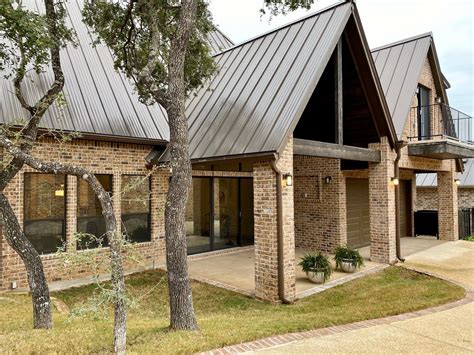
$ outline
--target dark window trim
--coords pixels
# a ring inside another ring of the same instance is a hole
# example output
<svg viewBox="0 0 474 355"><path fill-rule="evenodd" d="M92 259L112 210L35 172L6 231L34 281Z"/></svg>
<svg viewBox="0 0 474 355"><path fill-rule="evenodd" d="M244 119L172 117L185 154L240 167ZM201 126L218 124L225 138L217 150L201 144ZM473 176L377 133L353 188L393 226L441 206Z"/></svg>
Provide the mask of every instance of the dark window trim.
<svg viewBox="0 0 474 355"><path fill-rule="evenodd" d="M152 242L153 237L152 232L152 223L151 219L152 213L152 198L151 200L152 192L152 175L142 174L135 174L120 174L120 189L121 193L120 204L120 223L122 227L123 225L122 216L132 215L136 215L136 213L128 214L123 214L122 209L122 195L123 177L129 176L134 177L143 177L148 179L148 202L149 200L148 207L148 217L147 219L149 231L149 236L150 234L149 240L135 243L141 243L139 244Z"/></svg>
<svg viewBox="0 0 474 355"><path fill-rule="evenodd" d="M35 171L33 172L23 172L23 181L22 185L23 193L23 204L22 208L23 208L22 212L23 222L23 231L26 237L26 221L27 223L26 214L26 203L25 180L25 176L28 175L38 174L39 175L64 175L64 211L63 216L62 235L62 239L65 241L66 249L68 248L66 228L67 218L68 193L67 174L62 174L44 173ZM41 255L51 255L56 252L43 253L37 252Z"/></svg>

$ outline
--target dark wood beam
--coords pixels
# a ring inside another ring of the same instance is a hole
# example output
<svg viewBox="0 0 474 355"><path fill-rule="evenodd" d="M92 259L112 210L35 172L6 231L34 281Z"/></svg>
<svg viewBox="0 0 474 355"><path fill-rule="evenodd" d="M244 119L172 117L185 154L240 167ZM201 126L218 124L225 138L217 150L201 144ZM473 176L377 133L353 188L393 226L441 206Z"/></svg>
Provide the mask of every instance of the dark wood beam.
<svg viewBox="0 0 474 355"><path fill-rule="evenodd" d="M296 155L301 155L321 157L350 160L380 163L381 159L380 151L372 149L348 146L338 144L298 139L293 139L293 153Z"/></svg>
<svg viewBox="0 0 474 355"><path fill-rule="evenodd" d="M343 143L343 83L342 50L342 38L340 38L337 45L336 49L335 68L335 116L335 143L342 145Z"/></svg>

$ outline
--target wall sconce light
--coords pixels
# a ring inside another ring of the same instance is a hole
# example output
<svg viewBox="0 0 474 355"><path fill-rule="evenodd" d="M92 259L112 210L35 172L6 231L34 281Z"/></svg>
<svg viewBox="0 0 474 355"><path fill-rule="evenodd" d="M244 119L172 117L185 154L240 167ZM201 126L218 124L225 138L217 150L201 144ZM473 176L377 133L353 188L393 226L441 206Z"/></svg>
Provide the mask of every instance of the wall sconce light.
<svg viewBox="0 0 474 355"><path fill-rule="evenodd" d="M290 174L286 174L284 175L283 176L283 177L286 181L286 186L292 186L293 184L293 176Z"/></svg>
<svg viewBox="0 0 474 355"><path fill-rule="evenodd" d="M330 184L332 180L332 177L330 176L326 176L325 178L324 176L324 181L326 184Z"/></svg>
<svg viewBox="0 0 474 355"><path fill-rule="evenodd" d="M439 104L442 103L442 98L440 97L436 97L435 101L437 101L435 102Z"/></svg>
<svg viewBox="0 0 474 355"><path fill-rule="evenodd" d="M396 186L399 185L399 179L395 177L392 177L391 180L392 184Z"/></svg>
<svg viewBox="0 0 474 355"><path fill-rule="evenodd" d="M64 184L61 184L59 189L57 190L55 190L55 196L58 197L64 197Z"/></svg>
<svg viewBox="0 0 474 355"><path fill-rule="evenodd" d="M458 186L460 186L461 182L460 179L456 179L458 178L454 179L455 184Z"/></svg>

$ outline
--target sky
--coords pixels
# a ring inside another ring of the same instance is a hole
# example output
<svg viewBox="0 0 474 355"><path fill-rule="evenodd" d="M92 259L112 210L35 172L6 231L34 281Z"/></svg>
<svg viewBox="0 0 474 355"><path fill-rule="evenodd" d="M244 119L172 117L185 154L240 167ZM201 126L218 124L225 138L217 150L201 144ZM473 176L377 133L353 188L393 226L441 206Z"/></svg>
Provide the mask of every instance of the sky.
<svg viewBox="0 0 474 355"><path fill-rule="evenodd" d="M357 0L356 2L364 28L367 39L371 48L376 47L427 32L433 32L436 48L442 71L452 86L447 92L451 106L472 116L474 112L474 30L473 26L474 10L474 0ZM261 18L259 11L263 4L263 0L210 0L210 7L215 23L230 39L237 43L253 37L337 2L333 0L316 0L310 11L299 10L293 13L274 17L270 20L268 16Z"/></svg>

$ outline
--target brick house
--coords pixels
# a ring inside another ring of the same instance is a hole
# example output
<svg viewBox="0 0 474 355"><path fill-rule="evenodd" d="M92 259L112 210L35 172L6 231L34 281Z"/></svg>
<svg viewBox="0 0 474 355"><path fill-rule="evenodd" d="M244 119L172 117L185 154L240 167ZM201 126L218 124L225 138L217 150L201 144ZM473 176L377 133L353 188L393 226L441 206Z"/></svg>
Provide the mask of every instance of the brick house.
<svg viewBox="0 0 474 355"><path fill-rule="evenodd" d="M254 245L256 297L273 302L295 299L295 247L332 252L338 245L347 244L357 247L370 244L371 259L385 263L396 261L396 185L393 178L399 177L402 235L411 235L416 173L422 171L438 173L439 197L446 209L440 216L441 239L456 240L457 234L457 191L454 182L455 171L463 169L460 158L472 155L472 147L446 138L444 118L419 109L415 119L411 107L424 107L415 100L448 104L444 80L440 71L431 34L370 51L356 6L351 2L340 3L235 46L217 30L211 39L220 71L188 100L186 110L189 123L190 150L193 166L193 180L186 213L186 228L189 254ZM64 50L67 106L50 108L45 119L46 128L81 132L82 136L62 144L47 134L33 153L45 159L79 163L95 172L114 196L116 214L122 221L122 231L138 244L147 264L162 264L164 260L164 240L163 209L168 180L166 143L168 131L165 114L158 105L147 107L139 103L129 83L114 71L109 51L103 47L91 48L87 28L81 23L78 3L67 5L71 20L79 36L80 47ZM72 241L76 231L99 235L102 227L97 202L86 186L74 177L48 176L25 167L5 191L29 237L41 252L48 281L85 276L91 272L86 265L77 270L66 270L52 251L64 240L72 251L85 247ZM2 237L0 253L0 289L8 289L13 281L25 286L25 272L21 262ZM4 80L2 86L1 120L9 123L23 114ZM397 142L402 139L410 142L401 151L397 176ZM413 136L410 130L419 124L421 133Z"/></svg>

